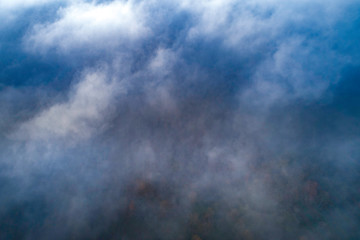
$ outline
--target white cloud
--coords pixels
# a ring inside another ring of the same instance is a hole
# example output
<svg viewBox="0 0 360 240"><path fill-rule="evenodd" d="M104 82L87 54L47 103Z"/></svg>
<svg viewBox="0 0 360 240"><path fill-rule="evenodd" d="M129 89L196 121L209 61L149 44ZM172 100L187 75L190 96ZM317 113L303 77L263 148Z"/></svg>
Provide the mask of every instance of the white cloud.
<svg viewBox="0 0 360 240"><path fill-rule="evenodd" d="M293 0L288 1L274 0L267 1L261 0L201 0L194 3L190 1L184 1L181 7L194 15L196 20L188 32L187 41L199 40L204 41L211 41L215 39L224 47L237 52L239 57L243 56L246 60L261 57L263 58L248 69L251 76L251 83L249 88L243 92L241 97L246 102L250 102L265 106L281 101L285 101L297 99L316 99L322 96L330 85L338 81L337 73L343 57L332 51L331 41L337 37L333 30L334 26L344 15L344 11L351 2L308 0L297 1ZM315 36L310 39L306 36L312 32Z"/></svg>
<svg viewBox="0 0 360 240"><path fill-rule="evenodd" d="M189 31L188 37L190 40L196 38L220 38L226 46L241 50L248 49L258 45L261 42L268 42L278 39L290 25L300 26L303 25L309 28L314 27L321 28L326 30L331 22L342 16L340 11L344 10L349 3L343 3L335 0L326 2L318 0L312 1L305 0L299 1L292 0L288 1L274 0L270 1L258 0L200 0L195 2L191 1L183 1L181 5L182 8L194 14L196 21Z"/></svg>
<svg viewBox="0 0 360 240"><path fill-rule="evenodd" d="M58 51L67 52L76 49L85 49L90 52L98 49L102 50L106 49L111 50L118 45L122 44L128 47L136 40L149 34L149 30L144 26L144 14L141 10L141 4L135 5L130 1L125 2L121 1L115 1L113 2L100 4L92 3L77 3L61 9L58 12L60 18L56 21L51 23L35 25L30 35L26 36L25 42L28 49L38 51L45 51L52 48Z"/></svg>
<svg viewBox="0 0 360 240"><path fill-rule="evenodd" d="M256 58L261 59L249 70L252 84L244 96L269 103L282 99L308 98L313 99L321 95L332 82L336 82L336 69L329 66L329 71L335 72L323 78L316 71L323 71L321 59L339 59L339 56L331 56L331 46L318 46L318 43L308 43L306 39L295 40L302 37L306 38L306 31L315 33L324 37L331 38L332 25L339 17L341 12L348 4L333 0L325 3L319 0L286 1L274 0L267 1L261 0L200 0L195 2L186 0L173 2L176 12L184 11L192 15L191 25L184 31L187 36L187 40L183 42L183 46L195 39L206 41L214 39L220 40L222 47L229 48L237 52L239 56L248 59ZM25 39L26 46L30 51L46 53L50 49L61 53L70 54L79 51L86 54L96 52L111 51L131 49L144 39L148 42L152 27L155 33L158 26L166 28L172 19L159 18L155 9L160 8L165 2L161 0L141 1L117 1L98 3L74 2L58 11L59 19L53 22L35 25ZM182 50L170 49L172 51L159 51L157 56L147 68L156 78L164 80L172 70L170 66L174 59L181 57L168 53ZM159 102L171 102L171 84L159 86L155 82L149 89L157 89L154 98L151 93L149 98L155 105ZM120 53L116 53L118 57L122 57ZM169 12L169 16L175 12ZM153 44L155 40L148 43ZM175 11L170 7L170 11Z"/></svg>
<svg viewBox="0 0 360 240"><path fill-rule="evenodd" d="M23 124L16 133L14 137L19 138L44 140L56 138L64 138L76 140L89 138L92 134L101 129L101 125L111 109L111 104L115 96L124 90L118 82L109 78L104 71L95 71L86 73L83 80L78 83L74 88L67 102L56 104L47 109L29 121Z"/></svg>

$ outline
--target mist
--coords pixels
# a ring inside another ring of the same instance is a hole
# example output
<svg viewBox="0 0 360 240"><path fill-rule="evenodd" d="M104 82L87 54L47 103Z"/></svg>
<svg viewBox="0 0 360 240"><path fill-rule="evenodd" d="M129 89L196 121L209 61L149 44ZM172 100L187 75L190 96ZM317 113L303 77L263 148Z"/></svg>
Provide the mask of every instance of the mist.
<svg viewBox="0 0 360 240"><path fill-rule="evenodd" d="M297 239L301 240L360 239L360 89L359 0L344 1L216 0L205 1L121 0L105 1L69 0L65 1L47 0L0 1L0 239L114 239L129 240L176 239L180 240L237 239Z"/></svg>

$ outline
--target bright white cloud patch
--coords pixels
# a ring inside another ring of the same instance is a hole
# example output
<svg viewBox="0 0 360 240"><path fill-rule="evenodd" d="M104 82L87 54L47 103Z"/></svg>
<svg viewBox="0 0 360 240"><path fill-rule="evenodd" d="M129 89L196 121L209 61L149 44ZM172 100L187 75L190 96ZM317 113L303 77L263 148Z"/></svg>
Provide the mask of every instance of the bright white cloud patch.
<svg viewBox="0 0 360 240"><path fill-rule="evenodd" d="M115 1L114 2L101 4L89 3L73 4L58 11L59 19L52 23L36 25L30 35L26 37L26 42L28 49L45 51L49 49L55 49L58 51L67 52L73 49L79 49L88 48L89 51L100 49L112 49L121 44L131 45L136 40L148 34L148 30L144 25L143 15L140 6L134 6L131 2Z"/></svg>

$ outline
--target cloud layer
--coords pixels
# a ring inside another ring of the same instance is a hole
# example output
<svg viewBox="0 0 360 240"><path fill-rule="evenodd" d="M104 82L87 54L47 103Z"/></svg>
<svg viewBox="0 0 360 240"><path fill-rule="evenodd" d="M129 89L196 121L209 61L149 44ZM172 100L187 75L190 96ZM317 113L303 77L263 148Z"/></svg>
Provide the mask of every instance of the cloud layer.
<svg viewBox="0 0 360 240"><path fill-rule="evenodd" d="M0 98L1 102L0 141L1 171L0 238L5 239L308 239L356 239L360 237L359 128L359 38L358 1L265 1L261 0L191 1L79 1L0 1L1 26L0 53L3 60L0 64Z"/></svg>

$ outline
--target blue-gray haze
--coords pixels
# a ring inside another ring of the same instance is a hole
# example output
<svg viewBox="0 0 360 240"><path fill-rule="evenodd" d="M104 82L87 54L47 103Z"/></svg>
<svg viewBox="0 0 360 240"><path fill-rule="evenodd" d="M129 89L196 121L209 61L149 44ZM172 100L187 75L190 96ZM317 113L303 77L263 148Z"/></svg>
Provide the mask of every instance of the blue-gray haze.
<svg viewBox="0 0 360 240"><path fill-rule="evenodd" d="M149 240L288 239L311 240L336 239L360 239L360 2L356 0L181 0L116 0L112 1L86 0L0 0L0 239L94 239Z"/></svg>

